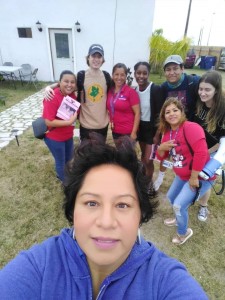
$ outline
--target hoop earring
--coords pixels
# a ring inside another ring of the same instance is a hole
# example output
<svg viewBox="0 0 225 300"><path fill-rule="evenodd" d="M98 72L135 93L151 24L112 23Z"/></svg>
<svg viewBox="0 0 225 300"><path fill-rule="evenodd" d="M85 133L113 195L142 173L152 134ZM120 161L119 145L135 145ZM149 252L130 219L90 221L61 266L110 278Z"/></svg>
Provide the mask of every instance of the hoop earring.
<svg viewBox="0 0 225 300"><path fill-rule="evenodd" d="M141 245L141 233L140 226L138 229L136 243L139 245Z"/></svg>
<svg viewBox="0 0 225 300"><path fill-rule="evenodd" d="M75 229L73 228L72 236L74 240L76 239L75 234Z"/></svg>

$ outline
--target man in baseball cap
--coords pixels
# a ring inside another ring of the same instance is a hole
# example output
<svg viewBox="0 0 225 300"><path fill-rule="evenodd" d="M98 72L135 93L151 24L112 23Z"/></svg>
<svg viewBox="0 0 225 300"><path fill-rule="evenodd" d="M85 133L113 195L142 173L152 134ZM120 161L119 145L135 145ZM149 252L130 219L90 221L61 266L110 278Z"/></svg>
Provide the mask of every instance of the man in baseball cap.
<svg viewBox="0 0 225 300"><path fill-rule="evenodd" d="M93 44L89 47L88 56L90 55L94 55L92 54L99 53L104 59L104 51L103 47L99 44Z"/></svg>
<svg viewBox="0 0 225 300"><path fill-rule="evenodd" d="M169 56L168 56L164 62L163 67L165 71L165 69L166 65L172 63L180 65L182 64L183 66L183 60L180 55L171 55Z"/></svg>

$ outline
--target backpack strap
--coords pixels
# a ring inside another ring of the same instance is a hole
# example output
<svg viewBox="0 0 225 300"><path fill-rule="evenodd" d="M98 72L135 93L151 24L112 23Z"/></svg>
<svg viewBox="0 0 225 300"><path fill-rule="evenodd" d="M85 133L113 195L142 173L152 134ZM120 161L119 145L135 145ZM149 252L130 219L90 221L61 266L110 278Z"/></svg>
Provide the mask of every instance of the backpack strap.
<svg viewBox="0 0 225 300"><path fill-rule="evenodd" d="M85 70L82 70L77 73L77 89L78 93L77 97L77 101L81 102L81 92L83 92L84 98L84 102L86 101L84 85L85 74ZM111 77L109 73L105 71L103 71L104 76L106 81L107 89L107 93L110 88L111 86Z"/></svg>
<svg viewBox="0 0 225 300"><path fill-rule="evenodd" d="M83 92L84 94L84 103L85 101L85 94L84 85L85 72L86 71L82 70L78 72L77 75L77 92L78 90L77 101L80 102L81 102L81 92Z"/></svg>

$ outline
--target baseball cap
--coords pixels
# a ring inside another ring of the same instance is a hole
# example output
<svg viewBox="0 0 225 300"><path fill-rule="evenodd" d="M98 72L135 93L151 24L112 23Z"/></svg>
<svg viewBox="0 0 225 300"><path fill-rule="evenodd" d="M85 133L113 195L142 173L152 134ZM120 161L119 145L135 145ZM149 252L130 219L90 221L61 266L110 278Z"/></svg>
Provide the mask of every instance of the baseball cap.
<svg viewBox="0 0 225 300"><path fill-rule="evenodd" d="M183 60L180 55L172 55L168 56L164 62L163 67L164 69L166 65L170 63L174 63L179 65L182 64L183 64Z"/></svg>
<svg viewBox="0 0 225 300"><path fill-rule="evenodd" d="M99 53L103 58L104 56L104 51L103 47L99 44L92 44L89 49L88 54L89 55L93 55L95 53Z"/></svg>

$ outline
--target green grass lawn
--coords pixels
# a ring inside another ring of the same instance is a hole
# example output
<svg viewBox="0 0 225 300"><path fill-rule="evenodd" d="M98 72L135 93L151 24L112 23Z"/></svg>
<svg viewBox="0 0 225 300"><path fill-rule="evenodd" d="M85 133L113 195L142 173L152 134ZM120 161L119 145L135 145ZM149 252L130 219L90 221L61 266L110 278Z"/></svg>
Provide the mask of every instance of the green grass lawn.
<svg viewBox="0 0 225 300"><path fill-rule="evenodd" d="M20 101L37 92L36 88L31 83L28 87L25 82L23 86L22 86L20 81L16 83L16 89L14 89L13 85L6 81L0 81L0 96L3 96L5 101L5 106L4 104L0 102L0 112L14 105ZM50 83L43 82L39 82L38 89L39 91Z"/></svg>
<svg viewBox="0 0 225 300"><path fill-rule="evenodd" d="M68 226L61 209L63 197L61 187L55 176L53 159L43 141L35 139L30 128L19 138L20 146L18 147L15 140L0 151L1 166L0 171L0 269L21 250L28 248L35 243L39 243L45 239L60 232L61 228ZM198 203L190 208L190 218L189 225L194 231L193 237L181 246L174 246L171 241L176 229L163 226L163 219L171 216L172 211L165 199L165 195L173 179L173 173L168 170L158 197L160 205L157 215L147 224L142 227L142 232L146 239L150 240L161 250L185 263L189 271L200 283L208 294L210 299L224 299L225 289L225 237L224 233L225 223L225 194L217 197L213 191L209 203L210 215L208 221L204 223L197 220ZM19 85L17 90L5 88L1 89L1 94L5 92L8 107L37 91L34 89L24 90ZM158 83L165 79L151 73L151 80ZM107 141L111 142L111 132ZM157 174L158 165L156 161L155 165ZM0 106L2 110L7 108L4 106ZM194 73L191 69L190 73Z"/></svg>

